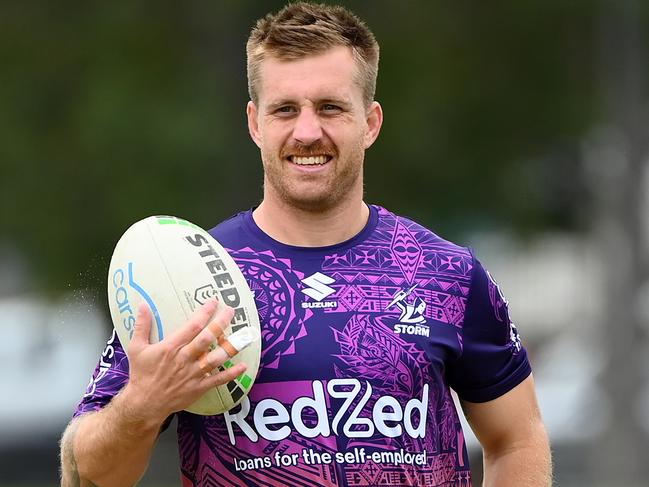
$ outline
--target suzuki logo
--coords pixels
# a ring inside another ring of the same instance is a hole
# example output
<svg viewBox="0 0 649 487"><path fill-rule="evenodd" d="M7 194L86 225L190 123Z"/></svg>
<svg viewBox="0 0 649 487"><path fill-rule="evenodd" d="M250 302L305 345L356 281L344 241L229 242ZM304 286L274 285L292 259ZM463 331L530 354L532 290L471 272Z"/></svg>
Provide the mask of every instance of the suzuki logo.
<svg viewBox="0 0 649 487"><path fill-rule="evenodd" d="M308 287L300 291L316 301L321 301L336 291L327 285L334 283L334 279L319 272L317 272L301 281Z"/></svg>

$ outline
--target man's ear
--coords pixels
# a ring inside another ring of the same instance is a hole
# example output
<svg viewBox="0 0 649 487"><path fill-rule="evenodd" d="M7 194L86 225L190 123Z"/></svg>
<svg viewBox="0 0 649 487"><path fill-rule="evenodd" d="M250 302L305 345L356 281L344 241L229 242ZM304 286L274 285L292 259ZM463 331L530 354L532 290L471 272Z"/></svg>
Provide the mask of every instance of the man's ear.
<svg viewBox="0 0 649 487"><path fill-rule="evenodd" d="M262 138L259 132L258 115L258 111L256 106L253 101L249 101L246 108L247 116L248 127L250 136L257 146L261 148L261 144Z"/></svg>
<svg viewBox="0 0 649 487"><path fill-rule="evenodd" d="M383 114L381 105L377 101L373 101L366 115L367 130L364 137L364 148L367 149L372 145L378 136L383 122Z"/></svg>

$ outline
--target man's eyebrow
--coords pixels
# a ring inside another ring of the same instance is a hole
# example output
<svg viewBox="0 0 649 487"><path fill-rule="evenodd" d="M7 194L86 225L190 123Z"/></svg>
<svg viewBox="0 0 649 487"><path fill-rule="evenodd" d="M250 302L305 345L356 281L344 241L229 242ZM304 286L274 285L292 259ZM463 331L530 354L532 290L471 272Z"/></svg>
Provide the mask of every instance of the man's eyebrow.
<svg viewBox="0 0 649 487"><path fill-rule="evenodd" d="M288 99L282 99L278 100L269 102L266 106L266 111L272 111L282 106L291 105L295 105L296 103L295 101Z"/></svg>
<svg viewBox="0 0 649 487"><path fill-rule="evenodd" d="M314 103L317 106L331 104L347 108L352 105L352 101L345 98L324 97L320 99L316 99ZM266 111L272 111L277 109L283 106L289 106L300 105L295 99L282 99L271 101L265 107Z"/></svg>
<svg viewBox="0 0 649 487"><path fill-rule="evenodd" d="M329 104L341 106L344 108L348 107L352 105L352 103L350 100L343 98L324 98L320 100L317 101L318 105Z"/></svg>

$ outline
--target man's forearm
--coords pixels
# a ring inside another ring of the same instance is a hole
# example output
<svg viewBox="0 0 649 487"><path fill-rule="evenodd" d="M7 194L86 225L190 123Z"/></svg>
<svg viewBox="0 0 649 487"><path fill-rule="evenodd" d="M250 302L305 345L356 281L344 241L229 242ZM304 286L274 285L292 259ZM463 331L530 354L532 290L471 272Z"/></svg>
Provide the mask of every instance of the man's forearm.
<svg viewBox="0 0 649 487"><path fill-rule="evenodd" d="M506 450L490 453L485 452L484 459L484 487L548 487L552 485L552 468L551 453L544 430L534 441L528 444Z"/></svg>
<svg viewBox="0 0 649 487"><path fill-rule="evenodd" d="M150 456L159 432L160 426L156 421L147 421L133 416L124 397L120 393L103 410L79 417L70 423L61 441L62 487L90 487L97 485L104 487L117 486L121 487L134 485L141 477L147 468Z"/></svg>

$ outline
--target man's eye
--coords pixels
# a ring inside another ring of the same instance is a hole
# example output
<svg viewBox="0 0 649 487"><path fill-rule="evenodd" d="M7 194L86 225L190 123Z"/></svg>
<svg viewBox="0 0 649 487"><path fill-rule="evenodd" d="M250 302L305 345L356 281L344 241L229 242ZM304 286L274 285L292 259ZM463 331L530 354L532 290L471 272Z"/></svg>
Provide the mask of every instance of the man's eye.
<svg viewBox="0 0 649 487"><path fill-rule="evenodd" d="M281 106L275 111L278 113L291 113L295 111L294 107L290 106Z"/></svg>
<svg viewBox="0 0 649 487"><path fill-rule="evenodd" d="M326 104L322 106L322 110L326 112L337 112L341 111L341 108L338 106L331 104Z"/></svg>

